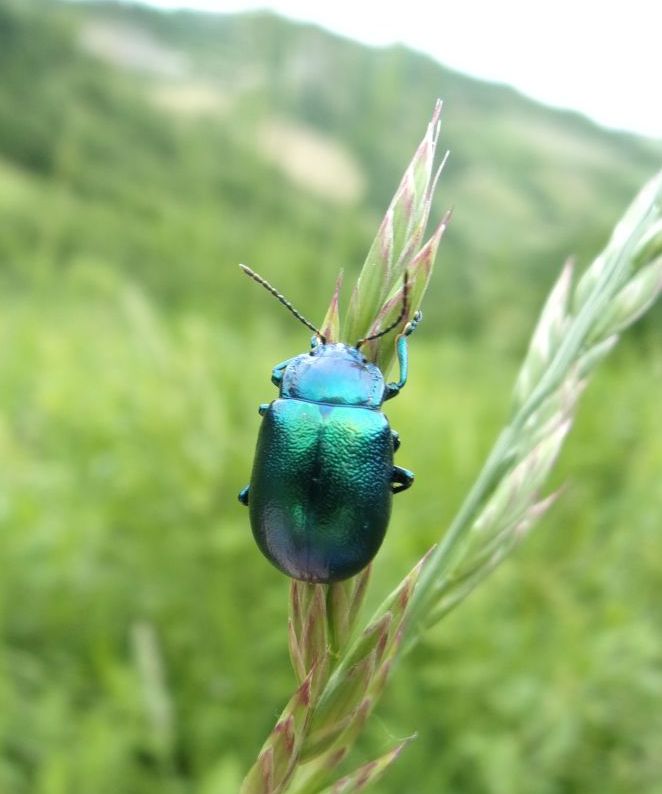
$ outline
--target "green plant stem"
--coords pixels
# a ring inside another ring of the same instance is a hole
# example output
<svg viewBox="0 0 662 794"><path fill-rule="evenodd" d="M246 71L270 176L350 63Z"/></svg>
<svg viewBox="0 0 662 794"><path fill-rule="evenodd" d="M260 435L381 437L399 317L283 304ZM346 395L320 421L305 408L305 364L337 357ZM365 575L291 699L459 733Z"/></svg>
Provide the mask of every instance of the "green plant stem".
<svg viewBox="0 0 662 794"><path fill-rule="evenodd" d="M634 252L641 239L641 229L645 229L655 210L651 208L626 243L605 267L605 271L575 317L571 326L537 385L506 427L499 434L483 467L442 540L434 547L423 567L407 610L408 642L402 646L400 653L408 650L417 642L425 627L424 616L434 598L435 591L439 591L448 581L448 576L441 573L444 562L450 559L456 547L470 526L478 511L498 484L504 471L511 465L519 433L529 418L560 386L573 363L577 361L590 331L603 305L612 297L623 270L631 264ZM337 665L320 698L320 705L329 697L341 680L360 641L358 636ZM378 621L390 608L394 595L390 594L375 611L368 625Z"/></svg>

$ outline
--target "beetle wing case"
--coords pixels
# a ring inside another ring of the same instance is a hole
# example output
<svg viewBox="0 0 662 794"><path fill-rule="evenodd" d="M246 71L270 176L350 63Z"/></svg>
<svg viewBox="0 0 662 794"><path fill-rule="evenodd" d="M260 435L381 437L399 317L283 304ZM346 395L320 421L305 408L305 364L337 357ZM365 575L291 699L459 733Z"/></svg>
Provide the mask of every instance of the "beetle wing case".
<svg viewBox="0 0 662 794"><path fill-rule="evenodd" d="M249 507L252 530L259 548L277 567L292 577L313 582L330 582L347 578L357 573L369 563L380 547L389 521L392 501L393 445L391 429L384 414L370 407L305 400L288 397L274 401L264 415L259 436L251 481ZM314 368L307 367L302 378L298 366L295 370L299 385L320 387L320 380L308 377Z"/></svg>

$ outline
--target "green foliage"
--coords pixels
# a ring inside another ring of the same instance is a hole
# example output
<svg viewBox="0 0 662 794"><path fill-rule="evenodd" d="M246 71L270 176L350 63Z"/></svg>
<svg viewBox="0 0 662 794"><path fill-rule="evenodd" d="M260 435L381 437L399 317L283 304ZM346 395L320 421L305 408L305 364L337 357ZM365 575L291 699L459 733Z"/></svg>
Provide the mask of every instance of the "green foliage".
<svg viewBox="0 0 662 794"><path fill-rule="evenodd" d="M137 291L118 286L82 305L76 297L5 304L0 314L2 410L1 656L0 788L13 794L83 791L232 791L251 760L292 682L284 633L288 584L256 551L235 495L247 477L258 419L254 405L272 392L267 376L273 361L302 342L297 336L274 347L267 331L248 342L236 329L191 315L170 327ZM625 350L589 391L559 475L568 492L515 559L407 659L356 759L381 755L399 738L420 732L378 790L402 792L416 769L427 770L416 791L550 791L563 784L578 790L654 791L660 774L658 753L662 691L657 600L662 583L659 474L662 464L658 404L662 375L659 366L640 378L651 351ZM457 504L503 417L515 364L492 358L479 346L429 343L422 337L412 349L413 374L407 397L391 408L391 418L407 442L400 453L417 471L416 493L399 507L373 575L373 594L385 593L430 544ZM146 675L138 639L147 625L163 676ZM213 788L215 778L236 782Z"/></svg>
<svg viewBox="0 0 662 794"><path fill-rule="evenodd" d="M411 346L411 375L406 394L388 409L403 438L402 463L417 472L416 488L402 497L374 572L368 612L422 554L453 514L505 415L516 365L507 352L520 347L565 254L593 255L636 188L660 161L655 145L599 130L582 119L537 107L508 90L477 84L397 47L378 52L264 15L210 19L107 6L102 14L139 26L188 56L193 75L232 95L231 110L203 116L176 114L153 101L154 92L174 79L109 67L75 45L80 20L99 9L0 0L0 756L0 791L10 794L224 794L235 790L293 685L285 640L288 583L256 551L236 494L247 480L258 423L256 405L271 397L270 367L308 344L306 335L237 270L242 260L262 271L314 320L323 316L339 267L357 273L400 172L439 93L447 101L441 143L452 149L440 201L456 208L426 305L426 319ZM378 791L555 794L560 791L658 794L662 699L659 599L662 577L659 329L652 322L602 370L587 394L557 477L566 494L515 558L410 655L346 772L384 754L418 730ZM366 195L344 203L300 187L257 147L255 133L272 116L291 118L338 141L365 170ZM284 79L311 52L320 59L304 80Z"/></svg>

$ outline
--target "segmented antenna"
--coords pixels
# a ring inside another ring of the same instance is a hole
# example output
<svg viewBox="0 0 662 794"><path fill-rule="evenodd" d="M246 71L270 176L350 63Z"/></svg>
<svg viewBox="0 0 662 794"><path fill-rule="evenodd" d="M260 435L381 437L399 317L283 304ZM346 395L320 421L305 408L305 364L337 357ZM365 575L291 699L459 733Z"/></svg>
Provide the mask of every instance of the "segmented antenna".
<svg viewBox="0 0 662 794"><path fill-rule="evenodd" d="M280 293L268 282L258 274L244 264L239 264L240 268L252 279L265 288L269 292L297 318L301 322L315 333L320 339L322 344L326 344L326 337L309 321L299 312L294 307L291 302Z"/></svg>
<svg viewBox="0 0 662 794"><path fill-rule="evenodd" d="M395 320L385 329L375 334L360 339L356 344L356 349L359 349L360 346L365 343L379 338L385 335L398 326L406 314L408 309L408 299L409 295L408 282L409 279L407 270L405 270L403 276L403 296L401 312Z"/></svg>

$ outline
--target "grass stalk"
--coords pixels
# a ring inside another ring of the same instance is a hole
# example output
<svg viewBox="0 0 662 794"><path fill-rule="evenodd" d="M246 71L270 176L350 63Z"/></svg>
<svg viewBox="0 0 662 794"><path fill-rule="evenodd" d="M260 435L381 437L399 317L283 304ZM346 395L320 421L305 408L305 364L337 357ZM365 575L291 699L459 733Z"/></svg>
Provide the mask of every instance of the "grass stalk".
<svg viewBox="0 0 662 794"><path fill-rule="evenodd" d="M400 657L419 640L424 631L454 609L514 550L558 495L542 496L542 490L572 424L579 399L595 367L613 349L623 331L649 309L662 289L662 171L644 187L615 229L606 248L576 283L573 265L567 262L543 309L515 385L510 416L446 533L382 603L361 629L358 621L370 571L348 581L325 586L293 582L291 586L289 636L292 662L299 684L243 784L241 794L313 794L363 791L388 770L410 739L398 742L380 758L338 778L338 770L373 711ZM323 324L330 337L351 343L386 326L396 317L403 271L408 270L413 304L400 327L366 347L365 353L385 371L391 364L395 339L421 302L432 272L437 247L450 217L446 215L426 244L423 236L439 171L434 169L441 105L437 105L426 133L385 216L354 289L345 323L340 322L338 285Z"/></svg>

